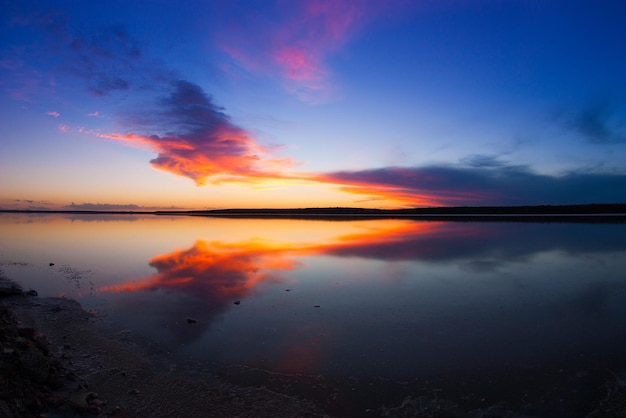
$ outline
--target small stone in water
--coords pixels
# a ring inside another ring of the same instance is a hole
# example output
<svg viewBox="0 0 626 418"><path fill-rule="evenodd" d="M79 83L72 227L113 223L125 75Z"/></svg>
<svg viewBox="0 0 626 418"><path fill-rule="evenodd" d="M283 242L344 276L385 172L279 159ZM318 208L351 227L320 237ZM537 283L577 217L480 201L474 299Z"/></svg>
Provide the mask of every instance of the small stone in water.
<svg viewBox="0 0 626 418"><path fill-rule="evenodd" d="M237 301L234 301L235 306L236 305L239 305L241 303L238 299Z"/></svg>
<svg viewBox="0 0 626 418"><path fill-rule="evenodd" d="M188 318L186 319L188 324L193 324L197 322L197 320L192 318Z"/></svg>

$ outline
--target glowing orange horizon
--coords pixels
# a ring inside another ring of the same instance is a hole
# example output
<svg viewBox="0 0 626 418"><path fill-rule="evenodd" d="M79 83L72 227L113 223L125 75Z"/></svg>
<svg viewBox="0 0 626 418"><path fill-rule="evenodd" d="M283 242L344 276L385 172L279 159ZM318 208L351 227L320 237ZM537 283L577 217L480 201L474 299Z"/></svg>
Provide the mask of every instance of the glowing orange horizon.
<svg viewBox="0 0 626 418"><path fill-rule="evenodd" d="M480 200L481 196L474 196L470 193L460 196L447 196L444 200L436 196L400 187L385 186L374 182L355 181L351 182L344 179L337 179L330 174L287 171L295 166L295 162L289 158L275 159L258 157L269 152L241 131L237 136L228 136L224 132L218 141L211 141L211 145L206 148L198 147L179 138L159 137L149 137L137 134L99 133L99 137L121 141L147 148L158 153L158 157L151 161L151 165L157 169L191 179L199 186L227 184L246 184L277 180L292 181L304 181L310 184L331 185L340 191L349 194L369 196L374 200L386 201L397 207L434 206L443 205L455 200L464 201L468 199ZM231 152L232 149L246 152Z"/></svg>

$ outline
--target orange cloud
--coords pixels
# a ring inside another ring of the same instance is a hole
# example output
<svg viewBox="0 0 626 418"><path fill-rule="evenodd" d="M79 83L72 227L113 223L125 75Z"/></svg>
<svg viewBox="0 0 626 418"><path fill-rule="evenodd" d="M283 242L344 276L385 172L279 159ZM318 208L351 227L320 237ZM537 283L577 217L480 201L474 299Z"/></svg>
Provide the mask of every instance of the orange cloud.
<svg viewBox="0 0 626 418"><path fill-rule="evenodd" d="M209 181L214 184L226 181L239 181L257 178L282 178L281 170L293 165L292 161L286 158L263 158L271 151L260 145L243 129L233 124L228 117L198 85L184 81L177 81L171 95L158 103L158 107L154 114L137 117L132 123L136 130L152 131L148 134L130 133L125 134L117 133L99 134L100 137L119 140L144 146L154 151L159 155L150 162L156 168L192 179L200 186Z"/></svg>

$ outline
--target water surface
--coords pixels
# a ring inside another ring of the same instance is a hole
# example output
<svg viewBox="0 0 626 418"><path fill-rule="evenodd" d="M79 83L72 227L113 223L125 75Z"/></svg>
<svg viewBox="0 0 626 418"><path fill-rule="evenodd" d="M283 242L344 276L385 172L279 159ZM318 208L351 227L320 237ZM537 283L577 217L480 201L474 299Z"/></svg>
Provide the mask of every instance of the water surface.
<svg viewBox="0 0 626 418"><path fill-rule="evenodd" d="M579 374L592 364L621 364L626 348L626 224L475 222L449 222L402 219L333 221L284 219L235 219L200 217L34 214L4 214L0 214L0 267L4 275L45 296L68 296L138 335L146 337L173 353L176 360L193 359L220 368L234 364L252 366L275 372L339 376L401 378L425 377L510 367L534 368L557 363L567 364Z"/></svg>

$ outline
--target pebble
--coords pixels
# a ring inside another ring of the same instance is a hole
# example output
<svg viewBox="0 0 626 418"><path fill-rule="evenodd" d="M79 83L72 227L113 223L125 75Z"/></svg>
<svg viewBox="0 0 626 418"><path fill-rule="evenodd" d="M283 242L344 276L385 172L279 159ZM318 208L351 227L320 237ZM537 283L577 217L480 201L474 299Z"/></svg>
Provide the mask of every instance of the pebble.
<svg viewBox="0 0 626 418"><path fill-rule="evenodd" d="M240 305L241 302L238 300L233 302L235 303L233 304L237 305Z"/></svg>
<svg viewBox="0 0 626 418"><path fill-rule="evenodd" d="M193 324L197 322L197 320L193 318L187 318L186 320L188 324Z"/></svg>
<svg viewBox="0 0 626 418"><path fill-rule="evenodd" d="M33 338L35 334L35 328L25 327L23 328L18 328L18 334L20 337Z"/></svg>
<svg viewBox="0 0 626 418"><path fill-rule="evenodd" d="M128 395L139 395L140 393L140 391L139 390L135 388L136 389L132 389L127 392Z"/></svg>

